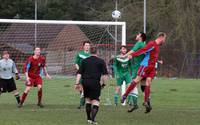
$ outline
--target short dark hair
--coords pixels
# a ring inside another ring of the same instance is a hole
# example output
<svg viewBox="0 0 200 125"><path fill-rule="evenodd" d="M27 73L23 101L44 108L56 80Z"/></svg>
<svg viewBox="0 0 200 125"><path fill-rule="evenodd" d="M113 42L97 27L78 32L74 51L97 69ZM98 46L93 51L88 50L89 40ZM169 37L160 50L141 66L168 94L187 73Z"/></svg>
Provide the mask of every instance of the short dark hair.
<svg viewBox="0 0 200 125"><path fill-rule="evenodd" d="M91 44L91 42L89 41L84 41L83 44L83 46L87 43Z"/></svg>
<svg viewBox="0 0 200 125"><path fill-rule="evenodd" d="M91 46L90 53L93 54L97 54L97 47L93 46L92 48Z"/></svg>
<svg viewBox="0 0 200 125"><path fill-rule="evenodd" d="M142 32L140 32L142 40L143 41L147 40L146 39L146 34Z"/></svg>
<svg viewBox="0 0 200 125"><path fill-rule="evenodd" d="M9 52L7 51L3 51L2 55L9 54Z"/></svg>
<svg viewBox="0 0 200 125"><path fill-rule="evenodd" d="M127 46L123 45L119 48L122 49L123 47L126 48L126 47Z"/></svg>
<svg viewBox="0 0 200 125"><path fill-rule="evenodd" d="M157 37L166 37L167 36L166 33L162 32L159 32L157 35Z"/></svg>

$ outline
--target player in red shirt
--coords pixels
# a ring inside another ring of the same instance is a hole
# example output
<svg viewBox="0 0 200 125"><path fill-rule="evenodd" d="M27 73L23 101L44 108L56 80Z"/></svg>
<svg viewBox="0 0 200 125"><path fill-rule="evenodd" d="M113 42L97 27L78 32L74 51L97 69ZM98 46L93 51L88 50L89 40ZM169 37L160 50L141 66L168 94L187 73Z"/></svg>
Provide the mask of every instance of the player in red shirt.
<svg viewBox="0 0 200 125"><path fill-rule="evenodd" d="M38 89L38 101L37 105L42 108L43 106L41 101L42 99L42 80L41 75L44 71L44 73L47 79L51 79L52 78L48 75L46 65L46 61L45 57L44 57L40 55L41 51L39 47L36 47L34 51L34 55L29 57L24 67L24 70L26 78L26 88L21 98L21 100L19 106L19 107L23 107L22 106L26 98L28 93L32 87L37 87Z"/></svg>
<svg viewBox="0 0 200 125"><path fill-rule="evenodd" d="M144 92L144 105L146 108L146 113L150 112L152 108L149 101L150 91L150 85L156 73L155 66L156 62L158 61L158 57L160 49L160 45L165 42L166 38L166 34L162 32L161 31L158 35L157 39L152 41L148 42L148 44L144 47L135 52L134 52L127 56L130 58L143 54L145 54L145 56L143 60L140 65L140 67L138 70L137 77L135 78L127 89L125 93L122 98L121 102L123 103L130 92L130 91L134 89L140 81L144 78L146 78L146 84Z"/></svg>

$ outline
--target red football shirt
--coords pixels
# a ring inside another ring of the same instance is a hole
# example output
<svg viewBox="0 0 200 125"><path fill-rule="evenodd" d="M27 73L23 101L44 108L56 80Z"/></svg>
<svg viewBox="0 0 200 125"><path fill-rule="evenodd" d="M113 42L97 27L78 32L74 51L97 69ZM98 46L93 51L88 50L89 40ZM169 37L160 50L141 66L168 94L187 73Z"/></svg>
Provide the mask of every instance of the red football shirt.
<svg viewBox="0 0 200 125"><path fill-rule="evenodd" d="M151 66L155 67L156 62L157 62L160 49L159 45L154 41L150 41L146 46L133 53L132 52L132 56L137 56L143 54L145 54L145 56L143 60L140 65L143 66Z"/></svg>
<svg viewBox="0 0 200 125"><path fill-rule="evenodd" d="M35 78L39 77L42 70L46 65L46 61L45 57L41 56L40 55L38 59L34 59L33 56L30 56L27 60L27 61L24 67L24 71L27 72L28 72L29 77L34 78Z"/></svg>

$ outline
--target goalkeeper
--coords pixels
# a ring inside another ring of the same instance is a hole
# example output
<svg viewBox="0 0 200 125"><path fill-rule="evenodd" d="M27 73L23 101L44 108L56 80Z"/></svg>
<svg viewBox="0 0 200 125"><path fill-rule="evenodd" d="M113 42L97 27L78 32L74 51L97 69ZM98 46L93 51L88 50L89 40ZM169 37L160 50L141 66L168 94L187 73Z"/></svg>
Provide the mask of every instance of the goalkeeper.
<svg viewBox="0 0 200 125"><path fill-rule="evenodd" d="M77 53L75 59L75 67L77 71L78 71L82 62L82 60L87 58L90 57L90 42L89 41L85 41L84 43L83 41L83 50ZM81 87L79 91L80 91L80 106L79 104L78 109L82 109L80 108L85 105L85 100L82 87ZM82 79L80 82L82 83Z"/></svg>
<svg viewBox="0 0 200 125"><path fill-rule="evenodd" d="M3 51L3 55L2 53L3 59L0 60L0 94L3 93L8 92L12 92L14 95L16 99L18 104L20 103L20 99L19 92L17 90L15 82L13 78L14 75L17 81L19 78L18 71L15 64L13 60L9 58L9 54L8 51Z"/></svg>

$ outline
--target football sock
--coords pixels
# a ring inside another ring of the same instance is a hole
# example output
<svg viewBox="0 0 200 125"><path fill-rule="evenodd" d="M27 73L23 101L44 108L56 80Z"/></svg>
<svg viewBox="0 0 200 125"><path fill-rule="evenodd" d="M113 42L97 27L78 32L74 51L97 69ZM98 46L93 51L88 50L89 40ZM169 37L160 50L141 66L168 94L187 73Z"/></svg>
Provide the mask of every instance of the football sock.
<svg viewBox="0 0 200 125"><path fill-rule="evenodd" d="M92 108L91 110L92 106L91 108L92 105L90 103L86 103L86 108L87 120L91 120L91 112Z"/></svg>
<svg viewBox="0 0 200 125"><path fill-rule="evenodd" d="M84 106L85 104L85 100L83 92L80 92L80 106Z"/></svg>
<svg viewBox="0 0 200 125"><path fill-rule="evenodd" d="M133 104L136 105L137 105L137 97L135 96L133 96L132 101L133 99Z"/></svg>
<svg viewBox="0 0 200 125"><path fill-rule="evenodd" d="M91 113L91 120L94 121L95 121L95 118L98 112L99 106L93 105Z"/></svg>
<svg viewBox="0 0 200 125"><path fill-rule="evenodd" d="M130 92L136 87L137 83L133 80L132 82L128 87L124 95L125 96L127 97Z"/></svg>
<svg viewBox="0 0 200 125"><path fill-rule="evenodd" d="M41 103L42 97L42 90L41 88L38 92L38 104Z"/></svg>
<svg viewBox="0 0 200 125"><path fill-rule="evenodd" d="M85 102L85 98L83 97L81 97L80 100L80 106L84 106Z"/></svg>
<svg viewBox="0 0 200 125"><path fill-rule="evenodd" d="M16 98L18 105L20 102L20 98L19 94L16 94L15 97Z"/></svg>
<svg viewBox="0 0 200 125"><path fill-rule="evenodd" d="M117 93L115 93L114 98L114 103L117 104L118 104L119 94Z"/></svg>
<svg viewBox="0 0 200 125"><path fill-rule="evenodd" d="M144 102L148 102L150 94L150 86L146 86L145 88L144 95Z"/></svg>
<svg viewBox="0 0 200 125"><path fill-rule="evenodd" d="M28 93L23 92L25 93L22 94L21 101L20 103L23 104L28 94Z"/></svg>
<svg viewBox="0 0 200 125"><path fill-rule="evenodd" d="M129 105L133 105L133 97L130 93L127 98L128 102Z"/></svg>

